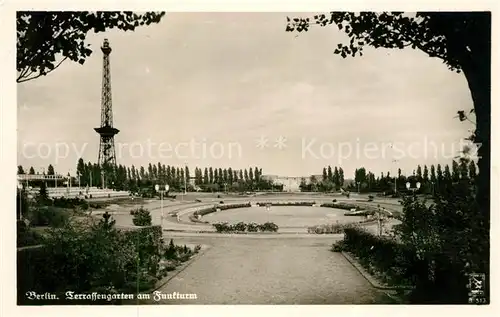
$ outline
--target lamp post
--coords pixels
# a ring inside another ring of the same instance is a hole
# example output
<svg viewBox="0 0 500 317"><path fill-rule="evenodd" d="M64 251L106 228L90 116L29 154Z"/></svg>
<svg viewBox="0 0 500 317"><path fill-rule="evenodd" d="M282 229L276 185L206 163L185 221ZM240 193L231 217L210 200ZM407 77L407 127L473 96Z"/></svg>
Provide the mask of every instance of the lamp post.
<svg viewBox="0 0 500 317"><path fill-rule="evenodd" d="M379 236L382 236L383 227L382 222L383 221L382 216L382 211L386 212L384 207L380 207L380 205L377 205L378 211L377 209L377 213L378 219L377 218L378 224L378 232Z"/></svg>
<svg viewBox="0 0 500 317"><path fill-rule="evenodd" d="M19 220L23 220L22 212L22 208L21 203L22 203L23 187L22 183L18 183L17 186L19 193L19 203L18 201L19 207Z"/></svg>
<svg viewBox="0 0 500 317"><path fill-rule="evenodd" d="M184 166L185 166L184 171L184 195L186 195L187 191L187 164L185 161Z"/></svg>
<svg viewBox="0 0 500 317"><path fill-rule="evenodd" d="M68 171L67 178L67 195L69 198L70 192L70 174Z"/></svg>
<svg viewBox="0 0 500 317"><path fill-rule="evenodd" d="M407 189L412 191L414 196L415 196L415 192L420 189L421 184L419 183L421 182L417 182L416 185L416 187L411 187L411 183L407 181L406 186Z"/></svg>
<svg viewBox="0 0 500 317"><path fill-rule="evenodd" d="M395 175L394 178L394 191L396 195L397 193L397 179L398 181L397 171L395 171L394 174ZM393 162L391 163L396 163L400 161L395 159L391 161Z"/></svg>
<svg viewBox="0 0 500 317"><path fill-rule="evenodd" d="M169 185L159 186L161 185L157 185L159 184L155 185L155 190L160 193L161 207L161 226L163 229L163 221L164 217L163 210L163 194L164 192L168 192L169 188Z"/></svg>

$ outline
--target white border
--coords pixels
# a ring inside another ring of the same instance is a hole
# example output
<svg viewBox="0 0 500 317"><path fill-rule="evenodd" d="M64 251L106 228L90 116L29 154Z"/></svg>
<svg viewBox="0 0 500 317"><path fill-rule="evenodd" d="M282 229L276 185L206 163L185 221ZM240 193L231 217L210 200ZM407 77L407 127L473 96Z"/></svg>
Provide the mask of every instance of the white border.
<svg viewBox="0 0 500 317"><path fill-rule="evenodd" d="M0 137L1 172L0 195L2 206L0 212L2 245L0 259L1 263L0 294L0 316L32 315L37 316L86 316L90 315L103 316L207 316L232 316L239 314L254 316L272 314L282 314L286 316L318 315L357 316L369 314L371 316L404 315L442 314L471 315L485 314L492 315L496 305L496 289L498 277L495 270L498 266L497 256L496 229L499 217L498 199L500 191L499 184L500 172L498 147L492 146L492 187L491 230L492 304L488 306L387 306L359 305L325 306L263 306L259 305L247 306L203 306L199 305L187 306L114 306L20 307L16 306L15 273L16 254L15 249L15 202L17 153L16 126L17 120L15 54L16 33L15 28L15 10L116 10L147 11L154 10L186 12L193 11L248 11L315 12L348 10L353 11L448 11L492 11L493 21L492 84L493 90L492 105L499 105L498 86L498 44L499 34L498 7L497 0L486 1L482 0L467 1L433 0L405 2L401 1L363 1L357 0L317 1L251 0L221 1L194 0L120 1L99 1L91 0L75 2L60 0L31 1L0 0L0 20L2 24L0 31L1 44L0 53L1 74L0 87ZM492 144L500 145L498 124L499 112L498 106L492 106Z"/></svg>

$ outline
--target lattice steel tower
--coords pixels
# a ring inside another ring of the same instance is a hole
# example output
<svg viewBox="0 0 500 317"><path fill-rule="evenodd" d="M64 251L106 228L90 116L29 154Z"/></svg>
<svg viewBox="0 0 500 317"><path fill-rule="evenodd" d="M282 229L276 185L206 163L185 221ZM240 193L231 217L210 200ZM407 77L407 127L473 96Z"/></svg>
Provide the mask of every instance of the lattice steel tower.
<svg viewBox="0 0 500 317"><path fill-rule="evenodd" d="M112 50L107 39L105 39L101 49L103 53L103 67L102 84L101 107L101 126L94 129L100 136L100 142L98 159L98 163L103 171L102 175L104 178L106 173L105 171L116 166L116 156L114 142L114 136L119 133L119 130L113 127L112 98L111 87L110 58L109 56Z"/></svg>

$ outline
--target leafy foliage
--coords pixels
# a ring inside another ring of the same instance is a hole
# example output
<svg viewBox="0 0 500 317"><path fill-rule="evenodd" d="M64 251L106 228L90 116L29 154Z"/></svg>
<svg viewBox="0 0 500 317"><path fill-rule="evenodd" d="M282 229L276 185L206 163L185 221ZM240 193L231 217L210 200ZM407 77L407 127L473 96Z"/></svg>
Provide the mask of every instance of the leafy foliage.
<svg viewBox="0 0 500 317"><path fill-rule="evenodd" d="M125 31L133 31L137 27L159 22L166 12L149 12L142 14L130 12L109 11L105 12L54 12L18 11L17 16L17 67L18 75L17 82L23 82L46 75L56 69L66 59L83 64L87 58L92 54L92 50L85 41L87 34L91 31L98 33L115 28ZM56 62L60 54L62 59Z"/></svg>
<svg viewBox="0 0 500 317"><path fill-rule="evenodd" d="M232 225L225 222L220 223L216 223L212 225L218 233L233 233L256 232L277 232L279 228L276 224L271 222L267 222L263 224L250 223L248 224L241 222Z"/></svg>
<svg viewBox="0 0 500 317"><path fill-rule="evenodd" d="M343 233L345 229L356 227L357 227L356 224L325 224L327 225L322 225L312 226L307 228L308 233L315 234L338 234Z"/></svg>
<svg viewBox="0 0 500 317"><path fill-rule="evenodd" d="M44 240L44 239L42 235L35 231L23 221L18 219L17 224L17 247L21 247L37 245L43 244Z"/></svg>
<svg viewBox="0 0 500 317"><path fill-rule="evenodd" d="M159 268L160 254L162 250L161 228L157 226L138 229L124 232L115 228L115 221L106 213L101 220L89 225L73 223L69 224L64 227L50 230L44 241L44 247L18 251L18 302L25 302L24 295L26 291L61 293L71 290L78 292L86 292L99 291L111 294L119 292L133 292L137 290L142 291L152 287L160 275Z"/></svg>
<svg viewBox="0 0 500 317"><path fill-rule="evenodd" d="M290 201L286 202L257 202L256 204L260 207L265 207L269 205L272 206L312 206L316 203L314 202L306 202L308 201L301 202L297 202Z"/></svg>
<svg viewBox="0 0 500 317"><path fill-rule="evenodd" d="M346 251L354 255L365 268L383 275L383 279L387 283L399 285L413 285L418 278L420 262L416 260L412 246L399 243L392 238L375 235L358 227L351 227L344 230L345 236L342 244L333 248L337 249L341 247L341 251Z"/></svg>
<svg viewBox="0 0 500 317"><path fill-rule="evenodd" d="M411 15L401 12L364 12L360 13L348 12L330 12L332 13L315 15L313 19L307 18L287 18L286 31L290 32L294 31L301 32L308 31L311 25L327 26L333 24L348 35L350 40L348 44L339 44L334 52L344 57L362 55L364 46L402 49L408 47L421 50L430 56L442 59L451 69L460 71L464 57L471 55L472 50L484 48L483 39L477 36L490 28L490 14L483 12L455 12L451 13L437 12L421 12Z"/></svg>
<svg viewBox="0 0 500 317"><path fill-rule="evenodd" d="M32 206L28 215L27 216L30 222L30 226L41 226L62 227L66 225L70 220L70 219L73 214L72 210L66 210L58 208L51 206Z"/></svg>
<svg viewBox="0 0 500 317"><path fill-rule="evenodd" d="M152 223L152 218L149 211L146 209L142 207L138 208L133 214L133 224L137 226L150 226Z"/></svg>

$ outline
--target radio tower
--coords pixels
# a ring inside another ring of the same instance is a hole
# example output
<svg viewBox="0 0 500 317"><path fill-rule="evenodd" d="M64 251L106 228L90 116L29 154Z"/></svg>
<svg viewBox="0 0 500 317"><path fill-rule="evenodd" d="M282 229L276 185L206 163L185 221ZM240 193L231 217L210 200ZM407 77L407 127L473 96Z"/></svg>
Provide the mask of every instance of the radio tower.
<svg viewBox="0 0 500 317"><path fill-rule="evenodd" d="M107 39L105 39L101 48L103 54L103 68L101 106L101 126L94 129L100 136L100 142L98 159L98 163L101 169L102 184L104 189L106 187L106 183L108 178L107 175L116 165L116 157L114 143L114 136L119 133L119 130L113 127L112 101L110 67L110 60L109 56L112 50Z"/></svg>

